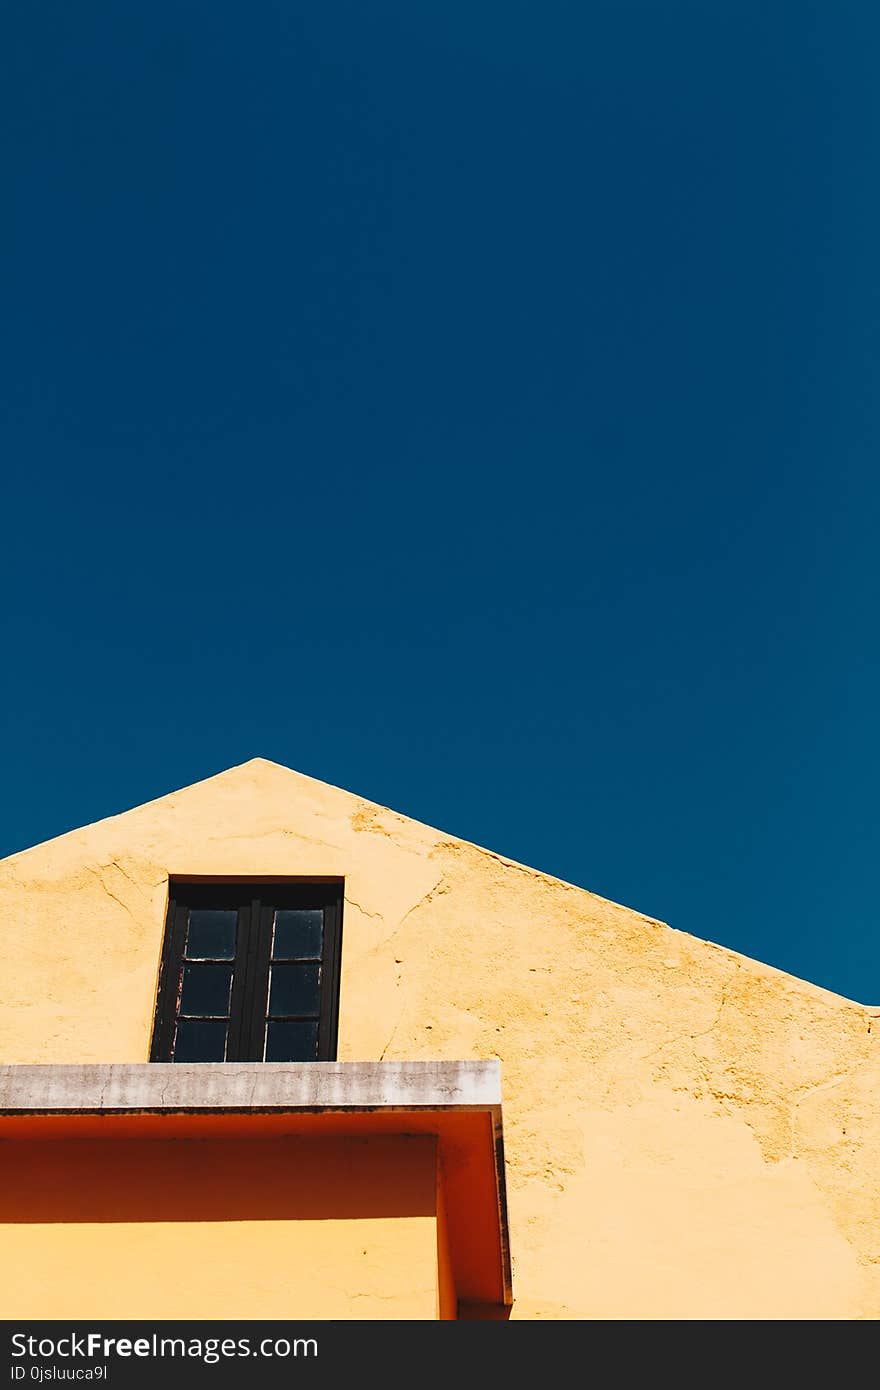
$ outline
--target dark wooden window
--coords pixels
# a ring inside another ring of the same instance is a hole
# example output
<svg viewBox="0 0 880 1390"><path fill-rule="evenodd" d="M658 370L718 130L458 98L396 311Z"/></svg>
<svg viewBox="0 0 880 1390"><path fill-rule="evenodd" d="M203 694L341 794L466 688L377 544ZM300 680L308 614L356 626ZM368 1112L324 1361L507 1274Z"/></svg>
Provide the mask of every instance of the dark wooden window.
<svg viewBox="0 0 880 1390"><path fill-rule="evenodd" d="M336 1055L343 882L172 882L150 1060L166 1062L334 1060Z"/></svg>

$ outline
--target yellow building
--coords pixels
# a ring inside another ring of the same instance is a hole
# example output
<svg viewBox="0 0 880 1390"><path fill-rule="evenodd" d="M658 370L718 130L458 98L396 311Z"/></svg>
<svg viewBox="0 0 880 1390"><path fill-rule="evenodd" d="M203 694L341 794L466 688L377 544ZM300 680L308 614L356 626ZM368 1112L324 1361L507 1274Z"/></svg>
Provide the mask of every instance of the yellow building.
<svg viewBox="0 0 880 1390"><path fill-rule="evenodd" d="M880 1314L880 1069L877 1058L878 1013L285 768L259 760L9 858L0 865L3 959L0 989L1 1314L8 1318L437 1318L861 1318Z"/></svg>

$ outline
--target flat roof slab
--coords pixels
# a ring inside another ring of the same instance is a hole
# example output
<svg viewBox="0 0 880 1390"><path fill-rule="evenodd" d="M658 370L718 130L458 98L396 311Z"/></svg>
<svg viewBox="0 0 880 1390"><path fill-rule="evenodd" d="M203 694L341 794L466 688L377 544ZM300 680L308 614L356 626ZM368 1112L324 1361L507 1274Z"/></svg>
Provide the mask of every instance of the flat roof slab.
<svg viewBox="0 0 880 1390"><path fill-rule="evenodd" d="M330 1136L336 1134L432 1134L437 1137L444 1178L452 1262L460 1300L509 1305L512 1299L503 1149L500 1062L472 1061L161 1064L135 1063L0 1066L0 1137L6 1140L71 1138L140 1139L265 1136Z"/></svg>
<svg viewBox="0 0 880 1390"><path fill-rule="evenodd" d="M497 1061L419 1061L407 1062L223 1063L114 1063L94 1065L0 1065L0 1112L24 1114L197 1111L233 1111L492 1110L501 1104L500 1065Z"/></svg>

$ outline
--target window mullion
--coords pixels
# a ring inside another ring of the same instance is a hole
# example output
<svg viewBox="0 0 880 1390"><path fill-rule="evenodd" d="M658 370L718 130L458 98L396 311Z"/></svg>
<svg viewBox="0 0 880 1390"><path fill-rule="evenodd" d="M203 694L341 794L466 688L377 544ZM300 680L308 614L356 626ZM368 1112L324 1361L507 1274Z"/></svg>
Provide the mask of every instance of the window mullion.
<svg viewBox="0 0 880 1390"><path fill-rule="evenodd" d="M338 906L335 902L326 904L324 911L324 931L322 947L321 996L318 1041L318 1060L329 1060L336 1057L337 1035L338 985L338 959L339 937Z"/></svg>
<svg viewBox="0 0 880 1390"><path fill-rule="evenodd" d="M259 930L259 902L253 898L243 909L248 919L248 934L244 959L242 1005L242 1012L239 1039L239 1048L237 1060L244 1061L252 1060L251 1034L252 1030L253 964Z"/></svg>
<svg viewBox="0 0 880 1390"><path fill-rule="evenodd" d="M274 907L270 905L262 905L259 930L253 965L253 991L251 999L251 1049L250 1056L252 1060L262 1061L264 1057L264 1046L265 1034Z"/></svg>
<svg viewBox="0 0 880 1390"><path fill-rule="evenodd" d="M246 1031L246 1020L247 962L252 932L250 908L248 904L240 904L238 910L238 925L236 941L236 948L226 1055L227 1061L239 1061L244 1059L243 1043Z"/></svg>

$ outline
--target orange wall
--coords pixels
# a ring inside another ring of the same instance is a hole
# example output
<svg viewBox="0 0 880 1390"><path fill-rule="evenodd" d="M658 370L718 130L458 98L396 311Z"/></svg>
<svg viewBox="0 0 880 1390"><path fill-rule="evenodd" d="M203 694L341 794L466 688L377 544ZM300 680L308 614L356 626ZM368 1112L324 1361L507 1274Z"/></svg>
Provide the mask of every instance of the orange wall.
<svg viewBox="0 0 880 1390"><path fill-rule="evenodd" d="M452 1268L442 1165L438 1161L436 1174L437 1250L438 1276L438 1296L437 1315L440 1320L449 1320L457 1318L457 1297Z"/></svg>
<svg viewBox="0 0 880 1390"><path fill-rule="evenodd" d="M438 1236L436 1142L430 1137L189 1140L78 1139L6 1141L0 1147L0 1306L5 1317L82 1318L435 1318L440 1305L448 1309L448 1285L439 1273L443 1235Z"/></svg>

